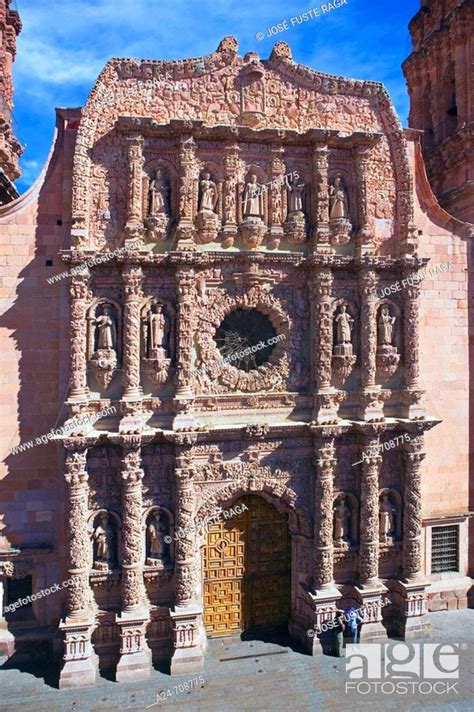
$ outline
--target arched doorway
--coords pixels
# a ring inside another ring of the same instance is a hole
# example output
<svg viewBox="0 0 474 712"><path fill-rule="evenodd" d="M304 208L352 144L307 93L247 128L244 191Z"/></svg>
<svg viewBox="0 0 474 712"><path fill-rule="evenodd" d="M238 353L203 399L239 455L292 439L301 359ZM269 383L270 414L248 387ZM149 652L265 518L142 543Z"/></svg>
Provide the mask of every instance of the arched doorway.
<svg viewBox="0 0 474 712"><path fill-rule="evenodd" d="M280 512L263 498L255 495L247 495L232 503L233 510L238 504L247 507L241 513L212 525L208 529L203 556L204 588L204 621L207 634L211 637L255 630L271 630L286 629L290 613L291 581L291 543L288 526L288 516Z"/></svg>

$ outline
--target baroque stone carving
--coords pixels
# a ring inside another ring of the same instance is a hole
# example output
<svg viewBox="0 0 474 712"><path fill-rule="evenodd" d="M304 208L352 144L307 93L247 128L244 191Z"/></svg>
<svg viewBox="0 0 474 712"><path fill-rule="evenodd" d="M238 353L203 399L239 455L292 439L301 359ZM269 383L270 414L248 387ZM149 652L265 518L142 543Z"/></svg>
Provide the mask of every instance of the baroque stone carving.
<svg viewBox="0 0 474 712"><path fill-rule="evenodd" d="M347 310L347 304L341 304L338 312L334 318L334 339L335 343L332 360L333 368L338 383L342 385L346 381L352 370L356 361L356 357L353 353L352 334L353 326L355 320Z"/></svg>
<svg viewBox="0 0 474 712"><path fill-rule="evenodd" d="M303 201L303 193L305 189L305 183L297 177L293 176L293 180L287 184L287 191L288 213L284 227L284 231L288 241L292 244L299 244L305 241L306 237L306 222Z"/></svg>
<svg viewBox="0 0 474 712"><path fill-rule="evenodd" d="M93 557L93 565L96 570L113 569L118 562L117 545L117 531L112 519L106 512L102 512L97 516L92 535L94 552Z"/></svg>
<svg viewBox="0 0 474 712"><path fill-rule="evenodd" d="M329 222L331 233L331 238L334 244L346 244L350 239L350 233L352 229L352 225L350 220L347 193L340 175L335 175L333 184L329 188Z"/></svg>
<svg viewBox="0 0 474 712"><path fill-rule="evenodd" d="M377 373L385 380L391 377L397 369L400 359L400 355L394 343L397 317L391 314L389 304L383 304L380 309L377 320L377 352L376 357L377 369Z"/></svg>
<svg viewBox="0 0 474 712"><path fill-rule="evenodd" d="M171 191L169 179L162 168L158 168L148 181L147 192L147 210L145 219L145 223L148 239L154 241L161 241L166 240L169 235L170 222L171 216Z"/></svg>
<svg viewBox="0 0 474 712"><path fill-rule="evenodd" d="M89 309L88 316L88 362L101 389L106 390L115 374L119 364L120 342L119 344L120 326L119 312L116 306L104 300L99 300L96 305Z"/></svg>

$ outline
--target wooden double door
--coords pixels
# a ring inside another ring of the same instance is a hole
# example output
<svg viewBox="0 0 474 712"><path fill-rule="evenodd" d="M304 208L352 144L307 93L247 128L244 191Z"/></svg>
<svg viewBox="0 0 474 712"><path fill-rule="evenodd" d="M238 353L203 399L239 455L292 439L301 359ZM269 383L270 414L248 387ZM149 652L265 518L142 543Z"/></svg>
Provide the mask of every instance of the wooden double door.
<svg viewBox="0 0 474 712"><path fill-rule="evenodd" d="M291 583L291 543L288 527L288 516L279 512L262 497L248 494L232 504L232 508L244 504L246 508L239 514L209 527L203 556L204 584L204 621L208 636L226 635L252 630L277 629L286 627L290 613Z"/></svg>

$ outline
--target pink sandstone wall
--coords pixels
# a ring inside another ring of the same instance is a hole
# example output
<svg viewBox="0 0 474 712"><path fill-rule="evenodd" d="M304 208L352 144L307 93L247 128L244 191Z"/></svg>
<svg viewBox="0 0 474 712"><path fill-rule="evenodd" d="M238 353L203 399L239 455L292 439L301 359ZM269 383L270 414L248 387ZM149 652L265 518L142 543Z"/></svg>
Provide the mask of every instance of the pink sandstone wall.
<svg viewBox="0 0 474 712"><path fill-rule="evenodd" d="M0 492L0 550L24 546L54 545L54 552L45 555L44 581L33 580L33 590L63 581L66 567L63 551L57 543L64 540L63 478L57 476L61 469L59 445L50 442L16 454L9 454L11 448L44 434L65 418L61 408L66 395L68 372L68 319L67 280L49 285L46 279L64 269L59 253L69 229L72 154L74 148L79 112L58 110L55 139L49 160L42 175L26 195L0 210L0 371L1 377L0 400L1 435ZM41 604L47 606L53 616L59 617L60 595L42 599ZM48 258L53 259L53 266L45 266Z"/></svg>
<svg viewBox="0 0 474 712"><path fill-rule="evenodd" d="M440 208L429 187L421 154L417 132L407 131L412 162L416 175L415 222L424 235L420 239L419 256L431 258L428 267L450 262L450 268L424 280L422 284L420 318L420 363L421 383L426 392L426 404L429 415L439 418L443 422L425 434L427 456L423 465L422 496L424 519L465 514L472 508L473 493L470 460L470 373L473 367L470 344L473 340L468 298L473 288L469 283L468 274L470 243L469 231ZM468 543L464 536L460 543L471 563L466 573L473 569L473 550L467 551Z"/></svg>

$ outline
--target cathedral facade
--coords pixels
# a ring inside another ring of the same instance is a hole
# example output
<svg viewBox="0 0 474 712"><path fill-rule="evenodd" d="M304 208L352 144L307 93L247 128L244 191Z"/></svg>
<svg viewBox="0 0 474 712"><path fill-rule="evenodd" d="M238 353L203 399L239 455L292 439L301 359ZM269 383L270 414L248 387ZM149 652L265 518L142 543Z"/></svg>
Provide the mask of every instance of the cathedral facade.
<svg viewBox="0 0 474 712"><path fill-rule="evenodd" d="M411 639L426 630L427 607L465 607L470 586L466 542L468 507L464 374L467 358L465 299L449 293L439 322L438 291L446 289L445 268L463 295L469 226L444 213L434 199L424 172L417 135L403 130L383 85L322 74L294 62L288 45L279 41L266 61L253 52L239 57L235 39L227 36L210 56L175 62L112 60L106 65L82 110L58 110L56 142L45 174L25 197L0 214L2 234L13 234L21 244L37 246L33 264L27 252L19 274L28 283L7 293L4 327L19 329L5 341L12 383L17 369L26 375L17 392L3 396L10 409L17 398L22 418L6 435L22 442L65 412L65 422L44 447L8 454L0 563L5 605L13 602L14 592L67 580L64 590L3 616L0 642L9 655L20 648L20 640L50 640L63 655L61 687L95 683L99 669L114 668L119 681L149 676L153 663L167 659L172 673L201 670L208 637L285 629L313 655L322 649L320 636L311 633L342 607L368 605L369 614L362 630L365 641L379 640L392 633ZM436 529L457 528L456 558L438 568ZM456 377L432 348L445 338ZM47 280L49 261L69 271L66 279ZM429 259L449 265L430 274ZM34 362L36 391L27 370ZM28 324L28 307L39 325Z"/></svg>

